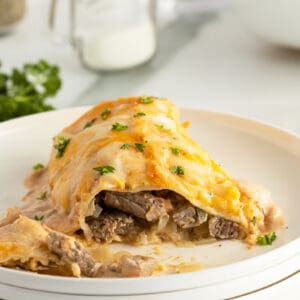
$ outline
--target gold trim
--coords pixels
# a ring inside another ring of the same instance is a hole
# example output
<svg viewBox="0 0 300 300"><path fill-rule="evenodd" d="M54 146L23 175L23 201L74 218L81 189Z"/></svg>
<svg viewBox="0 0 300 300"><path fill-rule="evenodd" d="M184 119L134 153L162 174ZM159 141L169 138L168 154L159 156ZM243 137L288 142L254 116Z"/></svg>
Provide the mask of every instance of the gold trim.
<svg viewBox="0 0 300 300"><path fill-rule="evenodd" d="M232 297L223 299L226 300L231 300L238 299L238 298L253 294L266 289L276 285L294 276L299 273L300 273L300 269L281 279L270 284L255 290L245 293Z"/></svg>

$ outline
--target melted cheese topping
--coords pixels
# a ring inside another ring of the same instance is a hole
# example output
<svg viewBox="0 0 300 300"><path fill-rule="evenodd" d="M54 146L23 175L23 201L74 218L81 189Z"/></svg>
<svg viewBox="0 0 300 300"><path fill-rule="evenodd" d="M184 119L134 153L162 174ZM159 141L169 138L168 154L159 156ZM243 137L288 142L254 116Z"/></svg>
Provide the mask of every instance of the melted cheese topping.
<svg viewBox="0 0 300 300"><path fill-rule="evenodd" d="M101 103L93 108L72 124L61 131L58 135L71 139L65 150L63 157L57 159L57 150L53 149L49 164L49 182L52 190L51 195L53 203L64 210L67 215L78 218L78 223L84 230L84 218L93 208L92 202L96 194L103 190L110 190L135 192L143 190L152 190L167 189L172 190L182 195L194 205L205 210L211 214L218 215L245 225L251 216L245 216L242 207L241 195L237 185L209 156L207 152L194 142L179 121L179 111L168 99L152 98L153 102L148 104L140 103L140 98L133 97L120 99L116 101ZM116 170L112 173L101 174L93 169L98 166L111 166ZM121 131L112 130L112 126L117 123L129 127ZM173 173L171 168L179 166L184 170L184 175ZM108 108L111 112L104 121L101 117L101 113ZM144 145L144 151L140 152L135 146L136 142ZM120 149L125 142L133 145L127 149ZM179 148L180 152L177 156L172 152L172 148ZM95 119L91 127L84 128L87 123ZM144 112L144 116L136 116L140 112Z"/></svg>

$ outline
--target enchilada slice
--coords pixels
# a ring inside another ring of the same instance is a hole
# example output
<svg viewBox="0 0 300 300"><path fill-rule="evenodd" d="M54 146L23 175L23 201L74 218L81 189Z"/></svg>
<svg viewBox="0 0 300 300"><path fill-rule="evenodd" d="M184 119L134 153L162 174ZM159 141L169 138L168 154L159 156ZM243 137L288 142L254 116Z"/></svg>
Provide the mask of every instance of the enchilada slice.
<svg viewBox="0 0 300 300"><path fill-rule="evenodd" d="M100 242L127 241L136 243L170 241L199 240L205 237L244 239L252 243L260 233L275 229L282 224L281 213L263 190L249 192L246 183L241 183L231 178L189 135L185 127L179 122L179 110L167 99L151 97L131 97L99 104L63 130L54 138L53 147L48 167L39 177L35 174L33 188L35 197L47 190L48 200L54 210L46 215L44 222L52 228L67 233L73 233L79 230L83 230L85 237ZM30 210L37 201L30 196L31 191L25 200L30 200L23 214ZM46 185L40 184L42 176Z"/></svg>

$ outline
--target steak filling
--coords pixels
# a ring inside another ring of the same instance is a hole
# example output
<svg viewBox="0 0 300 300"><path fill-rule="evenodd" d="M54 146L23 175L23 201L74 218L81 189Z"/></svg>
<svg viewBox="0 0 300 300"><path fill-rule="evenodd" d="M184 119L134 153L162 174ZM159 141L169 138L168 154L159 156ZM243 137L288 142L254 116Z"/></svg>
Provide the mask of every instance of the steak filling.
<svg viewBox="0 0 300 300"><path fill-rule="evenodd" d="M132 215L146 220L149 222L157 221L160 217L167 214L167 203L166 199L156 196L149 192L128 193L116 192L105 192L104 203L109 207L113 207L120 210L128 213Z"/></svg>
<svg viewBox="0 0 300 300"><path fill-rule="evenodd" d="M101 243L105 242L106 243L111 241L118 236L123 236L127 234L131 230L134 228L134 221L132 217L120 211L114 210L107 210L100 214L99 218L90 217L86 220L89 226L93 236L94 240Z"/></svg>
<svg viewBox="0 0 300 300"><path fill-rule="evenodd" d="M160 229L162 224L166 226L168 222L172 222L179 230L188 232L201 226L206 226L209 236L219 239L236 239L240 237L240 226L235 222L219 217L210 216L203 210L190 204L186 199L174 192L165 190L159 191L144 191L135 193L108 191L103 191L97 195L95 202L97 214L86 218L86 221L90 228L94 239L98 242L103 243L107 243L129 235L137 234L142 229L150 228L154 224L159 224L158 228Z"/></svg>
<svg viewBox="0 0 300 300"><path fill-rule="evenodd" d="M235 222L219 217L211 217L209 221L209 232L211 236L220 239L238 239L240 234L240 229L239 225Z"/></svg>

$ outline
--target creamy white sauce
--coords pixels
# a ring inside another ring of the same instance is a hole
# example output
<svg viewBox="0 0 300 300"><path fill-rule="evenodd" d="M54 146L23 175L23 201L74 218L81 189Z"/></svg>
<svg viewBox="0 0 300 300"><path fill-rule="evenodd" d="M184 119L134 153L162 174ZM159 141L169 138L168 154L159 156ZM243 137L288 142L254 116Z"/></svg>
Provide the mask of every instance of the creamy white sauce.
<svg viewBox="0 0 300 300"><path fill-rule="evenodd" d="M264 218L258 225L262 231L272 231L276 230L281 227L284 223L284 219L283 215L281 211L275 204L272 198L270 191L263 186L247 182L242 180L237 181L240 191L256 202L258 206L262 211Z"/></svg>

